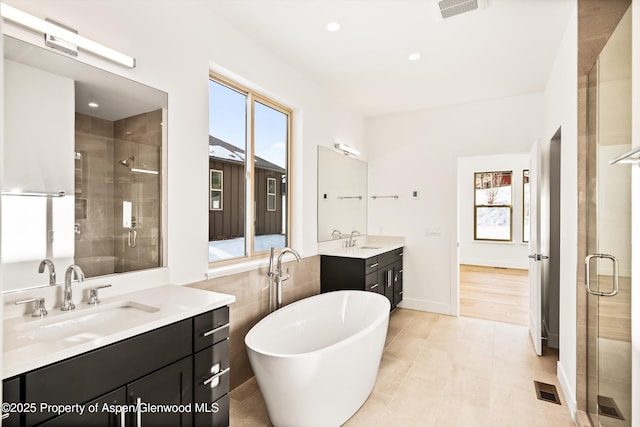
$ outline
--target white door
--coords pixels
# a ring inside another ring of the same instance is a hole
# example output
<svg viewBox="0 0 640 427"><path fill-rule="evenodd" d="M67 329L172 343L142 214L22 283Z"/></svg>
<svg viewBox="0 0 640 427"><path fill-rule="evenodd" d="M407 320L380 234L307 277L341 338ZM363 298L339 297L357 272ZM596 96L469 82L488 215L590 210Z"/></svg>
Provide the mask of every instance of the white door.
<svg viewBox="0 0 640 427"><path fill-rule="evenodd" d="M545 267L548 251L549 238L548 234L549 188L548 168L544 167L545 163L545 144L536 141L530 152L529 180L530 208L529 269L529 328L534 347L537 355L542 355L542 289L546 271Z"/></svg>

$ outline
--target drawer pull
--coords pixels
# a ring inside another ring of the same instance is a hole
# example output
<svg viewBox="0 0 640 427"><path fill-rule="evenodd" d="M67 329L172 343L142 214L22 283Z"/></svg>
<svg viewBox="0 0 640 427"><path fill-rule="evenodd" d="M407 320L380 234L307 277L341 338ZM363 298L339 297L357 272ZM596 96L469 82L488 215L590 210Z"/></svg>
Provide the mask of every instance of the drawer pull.
<svg viewBox="0 0 640 427"><path fill-rule="evenodd" d="M374 268L378 266L379 264L380 263L376 263L372 264L368 267L373 268Z"/></svg>
<svg viewBox="0 0 640 427"><path fill-rule="evenodd" d="M403 269L402 269L397 272L400 274L402 274L403 273Z"/></svg>
<svg viewBox="0 0 640 427"><path fill-rule="evenodd" d="M1 417L0 418L1 420L5 420L5 419L9 418L10 414L11 413L3 413Z"/></svg>
<svg viewBox="0 0 640 427"><path fill-rule="evenodd" d="M217 373L206 380L204 381L202 385L206 386L207 385L216 380L216 379L230 371L230 368L227 368Z"/></svg>
<svg viewBox="0 0 640 427"><path fill-rule="evenodd" d="M375 285L371 286L370 290L371 289L374 289L380 285L377 283Z"/></svg>
<svg viewBox="0 0 640 427"><path fill-rule="evenodd" d="M203 337L207 337L216 333L218 333L217 332L229 327L229 323L226 324L209 331L203 333L202 335Z"/></svg>
<svg viewBox="0 0 640 427"><path fill-rule="evenodd" d="M397 255L401 257L403 256L403 253L402 252Z"/></svg>

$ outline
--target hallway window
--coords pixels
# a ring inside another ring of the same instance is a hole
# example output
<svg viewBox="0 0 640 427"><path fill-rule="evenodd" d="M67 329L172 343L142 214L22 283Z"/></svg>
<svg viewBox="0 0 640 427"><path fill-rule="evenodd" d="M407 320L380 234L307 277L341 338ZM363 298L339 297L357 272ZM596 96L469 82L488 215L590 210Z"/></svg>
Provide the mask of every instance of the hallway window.
<svg viewBox="0 0 640 427"><path fill-rule="evenodd" d="M250 257L268 252L271 247L280 248L288 244L290 192L289 163L291 111L280 105L244 87L219 76L210 76L209 132L209 165L210 173L209 196L210 203L209 220L209 262L213 262Z"/></svg>
<svg viewBox="0 0 640 427"><path fill-rule="evenodd" d="M474 177L474 240L501 241L512 241L512 171L498 171L496 172L475 172Z"/></svg>

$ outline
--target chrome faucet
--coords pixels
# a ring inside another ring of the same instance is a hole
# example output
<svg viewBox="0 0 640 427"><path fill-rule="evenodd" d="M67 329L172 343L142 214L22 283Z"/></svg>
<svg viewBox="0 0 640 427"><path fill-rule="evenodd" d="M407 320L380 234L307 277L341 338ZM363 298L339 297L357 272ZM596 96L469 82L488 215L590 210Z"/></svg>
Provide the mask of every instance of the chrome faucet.
<svg viewBox="0 0 640 427"><path fill-rule="evenodd" d="M268 274L269 278L275 278L276 292L275 305L272 300L272 293L270 290L270 308L273 312L273 305L277 311L282 305L282 282L283 282L291 277L282 270L282 258L287 253L291 253L299 263L301 261L301 257L298 252L291 248L285 247L280 253L277 259L276 270L273 269L274 253L274 248L272 247L270 251L270 258Z"/></svg>
<svg viewBox="0 0 640 427"><path fill-rule="evenodd" d="M61 308L62 311L67 311L74 310L75 306L72 300L72 290L71 286L72 276L75 274L76 279L81 283L84 279L84 274L81 268L75 264L71 264L67 269L65 275L64 299Z"/></svg>
<svg viewBox="0 0 640 427"><path fill-rule="evenodd" d="M335 239L340 239L342 238L342 234L339 229L334 229L332 232L331 237L332 235L332 240Z"/></svg>
<svg viewBox="0 0 640 427"><path fill-rule="evenodd" d="M56 283L56 275L54 263L49 259L45 259L40 262L38 269L39 274L40 273L44 273L45 267L48 267L49 273L49 284L51 285L55 285Z"/></svg>
<svg viewBox="0 0 640 427"><path fill-rule="evenodd" d="M353 230L350 234L350 235L349 239L347 243L347 247L354 247L356 244L356 240L353 239L354 237L361 236L361 233L356 230Z"/></svg>

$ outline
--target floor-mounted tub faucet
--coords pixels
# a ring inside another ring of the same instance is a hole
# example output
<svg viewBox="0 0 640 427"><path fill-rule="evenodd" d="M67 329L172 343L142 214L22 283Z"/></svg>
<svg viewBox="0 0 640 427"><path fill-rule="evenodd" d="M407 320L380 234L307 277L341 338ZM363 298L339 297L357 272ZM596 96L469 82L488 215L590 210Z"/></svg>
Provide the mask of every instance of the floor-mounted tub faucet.
<svg viewBox="0 0 640 427"><path fill-rule="evenodd" d="M49 284L51 285L55 285L56 283L56 275L54 263L49 259L45 259L40 262L38 269L39 274L40 273L44 273L45 269L45 267L47 267L49 272Z"/></svg>
<svg viewBox="0 0 640 427"><path fill-rule="evenodd" d="M75 264L71 264L67 269L65 274L65 278L64 299L61 308L62 311L67 311L74 310L75 306L72 300L72 292L71 283L74 273L76 278L81 283L84 279L84 274L81 268Z"/></svg>
<svg viewBox="0 0 640 427"><path fill-rule="evenodd" d="M274 253L274 248L272 247L270 251L270 258L268 275L270 279L274 278L276 287L275 310L279 309L282 305L282 283L290 277L287 273L283 272L282 267L282 258L286 253L290 253L295 256L296 260L300 263L301 257L298 252L291 248L285 247L278 256L277 261L276 270L273 269ZM272 294L270 289L270 311L274 310L274 305L271 298Z"/></svg>

